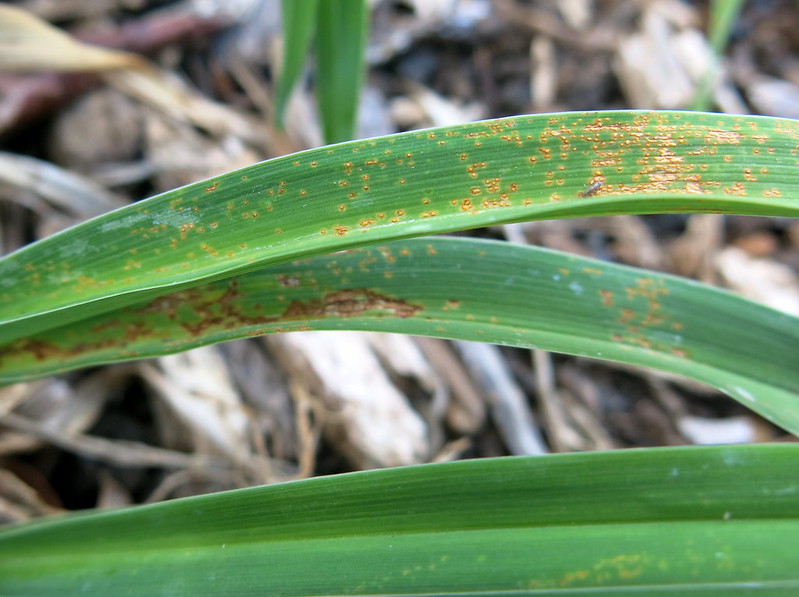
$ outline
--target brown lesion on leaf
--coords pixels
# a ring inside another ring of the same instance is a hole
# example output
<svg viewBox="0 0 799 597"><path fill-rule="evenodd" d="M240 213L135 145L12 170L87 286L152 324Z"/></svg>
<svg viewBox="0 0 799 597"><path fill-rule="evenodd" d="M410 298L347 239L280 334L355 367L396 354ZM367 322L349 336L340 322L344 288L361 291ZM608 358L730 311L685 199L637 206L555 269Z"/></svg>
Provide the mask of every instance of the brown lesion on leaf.
<svg viewBox="0 0 799 597"><path fill-rule="evenodd" d="M181 327L188 336L195 338L220 329L232 329L267 325L277 321L279 317L248 313L239 300L241 295L237 281L233 280L224 287L214 292L189 289L156 298L141 306L127 309L124 316L99 320L84 334L68 334L57 340L34 338L19 339L0 349L0 360L24 358L27 354L38 362L55 361L71 362L78 357L105 352L128 358L138 356L137 343L150 339L157 341L182 341L179 334L164 333L170 326L164 327L152 322L154 317L160 316L174 322ZM185 316L187 308L195 315L190 322Z"/></svg>
<svg viewBox="0 0 799 597"><path fill-rule="evenodd" d="M369 289L362 288L331 291L327 293L320 299L312 299L308 301L292 301L282 315L281 319L300 319L334 317L355 317L360 316L369 311L383 311L400 318L411 317L424 308L419 305L414 305L404 300L378 293Z"/></svg>
<svg viewBox="0 0 799 597"><path fill-rule="evenodd" d="M299 276L294 275L278 274L278 282L281 287L286 288L291 288L300 286L301 282Z"/></svg>
<svg viewBox="0 0 799 597"><path fill-rule="evenodd" d="M0 363L10 356L12 360L16 360L25 354L30 354L37 362L70 360L79 355L111 349L123 350L126 343L118 337L114 337L92 342L78 342L64 346L60 346L54 342L35 338L18 339L0 350ZM126 351L124 357L135 357L136 353L132 351ZM140 332L139 328L134 328L134 333Z"/></svg>
<svg viewBox="0 0 799 597"><path fill-rule="evenodd" d="M181 327L190 335L196 337L208 333L212 328L223 329L233 329L270 324L276 321L277 317L270 317L258 314L253 316L243 311L243 307L239 300L240 296L239 286L237 280L232 280L221 296L197 293L196 297L189 298L189 306L201 318L197 322L182 322ZM193 293L190 289L187 294Z"/></svg>

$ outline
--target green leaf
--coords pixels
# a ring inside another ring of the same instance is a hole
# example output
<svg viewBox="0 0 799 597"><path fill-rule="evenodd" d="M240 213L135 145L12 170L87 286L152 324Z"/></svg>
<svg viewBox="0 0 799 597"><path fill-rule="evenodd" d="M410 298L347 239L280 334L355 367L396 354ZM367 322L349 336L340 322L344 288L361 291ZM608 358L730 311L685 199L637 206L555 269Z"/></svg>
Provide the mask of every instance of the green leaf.
<svg viewBox="0 0 799 597"><path fill-rule="evenodd" d="M313 255L397 239L515 221L624 213L711 212L782 216L799 216L799 180L796 175L799 122L784 119L675 112L597 112L513 117L335 145L278 158L163 194L94 219L25 248L0 260L0 344L198 284ZM600 181L603 186L586 195L586 187Z"/></svg>
<svg viewBox="0 0 799 597"><path fill-rule="evenodd" d="M532 247L462 238L430 238L407 240L278 266L182 291L20 339L0 348L0 381L7 382L115 360L161 355L219 341L281 331L332 329L374 330L475 340L558 351L653 367L697 379L719 388L784 428L799 434L799 370L795 353L799 342L799 319L690 280Z"/></svg>
<svg viewBox="0 0 799 597"><path fill-rule="evenodd" d="M0 531L0 593L6 595L334 595L661 595L797 594L799 587L796 553L799 548L799 487L796 480L798 445L751 445L709 448L678 448L464 461L328 477L172 501L149 506L42 521Z"/></svg>
<svg viewBox="0 0 799 597"><path fill-rule="evenodd" d="M299 2L291 0L281 0L281 11L283 38L283 56L282 67L277 87L275 116L278 126L282 128L285 109L292 91L302 71L308 55L316 21L319 0L303 0Z"/></svg>
<svg viewBox="0 0 799 597"><path fill-rule="evenodd" d="M320 0L317 16L316 79L317 96L324 129L324 137L327 143L346 141L355 136L359 98L365 74L365 50L368 39L369 11L365 0Z"/></svg>
<svg viewBox="0 0 799 597"><path fill-rule="evenodd" d="M745 0L711 0L709 36L711 45L716 55L721 57L729 41L732 30L736 21L739 17Z"/></svg>
<svg viewBox="0 0 799 597"><path fill-rule="evenodd" d="M706 68L706 72L702 76L698 83L694 98L691 102L690 109L697 110L707 110L711 105L711 101L718 76L719 66L722 57L729 40L734 24L740 15L744 0L711 0L709 35L712 52L708 56L709 63Z"/></svg>

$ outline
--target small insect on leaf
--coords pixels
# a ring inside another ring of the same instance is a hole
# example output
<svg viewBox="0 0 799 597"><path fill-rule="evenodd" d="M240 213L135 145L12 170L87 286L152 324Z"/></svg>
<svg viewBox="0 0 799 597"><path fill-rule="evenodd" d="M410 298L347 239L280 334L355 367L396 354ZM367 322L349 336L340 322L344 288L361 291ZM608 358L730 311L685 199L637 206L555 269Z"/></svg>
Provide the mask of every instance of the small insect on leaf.
<svg viewBox="0 0 799 597"><path fill-rule="evenodd" d="M604 182L600 180L592 183L583 191L578 195L584 198L589 197L597 193L599 189L603 186Z"/></svg>

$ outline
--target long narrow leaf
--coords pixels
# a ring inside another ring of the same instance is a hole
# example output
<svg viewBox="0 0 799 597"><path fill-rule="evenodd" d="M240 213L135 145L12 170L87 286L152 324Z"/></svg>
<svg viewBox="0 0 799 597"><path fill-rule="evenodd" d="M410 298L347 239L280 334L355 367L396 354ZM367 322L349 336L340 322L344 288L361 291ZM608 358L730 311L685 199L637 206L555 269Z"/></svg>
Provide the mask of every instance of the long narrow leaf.
<svg viewBox="0 0 799 597"><path fill-rule="evenodd" d="M281 6L282 29L284 38L282 67L277 87L275 114L278 126L282 126L285 109L292 91L307 60L316 21L319 0L303 0L299 3L295 0L282 0Z"/></svg>
<svg viewBox="0 0 799 597"><path fill-rule="evenodd" d="M536 248L470 239L432 238L408 240L284 265L189 289L14 341L0 348L0 381L11 381L109 361L160 355L218 341L280 331L319 329L375 330L486 341L565 352L659 368L712 384L783 427L799 434L799 319L693 281Z"/></svg>
<svg viewBox="0 0 799 597"><path fill-rule="evenodd" d="M315 254L394 239L515 221L622 213L713 212L789 216L799 216L799 179L796 175L799 122L781 119L694 113L599 112L515 117L342 144L275 159L154 197L77 226L0 260L0 343L201 283Z"/></svg>
<svg viewBox="0 0 799 597"><path fill-rule="evenodd" d="M360 93L365 75L365 50L368 38L369 11L365 0L320 0L317 16L316 79L317 97L323 124L324 136L327 143L341 142L354 138L355 134Z"/></svg>
<svg viewBox="0 0 799 597"><path fill-rule="evenodd" d="M133 595L662 595L796 594L799 588L796 554L799 549L799 492L796 444L707 448L679 448L468 461L344 475L173 501L145 507L40 522L0 531L0 595Z"/></svg>

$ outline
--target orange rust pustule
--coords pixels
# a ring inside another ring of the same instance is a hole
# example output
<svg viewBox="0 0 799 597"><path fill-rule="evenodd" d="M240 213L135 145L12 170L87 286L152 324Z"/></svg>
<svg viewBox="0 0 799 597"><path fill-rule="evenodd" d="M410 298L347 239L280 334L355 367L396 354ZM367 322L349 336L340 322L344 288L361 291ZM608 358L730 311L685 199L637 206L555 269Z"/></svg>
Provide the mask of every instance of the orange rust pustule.
<svg viewBox="0 0 799 597"><path fill-rule="evenodd" d="M356 317L372 310L380 310L387 311L398 317L403 318L411 317L424 308L420 306L411 304L403 300L362 288L333 291L328 293L321 299L315 299L305 302L293 300L282 315L282 319L294 319L336 316L341 317Z"/></svg>

